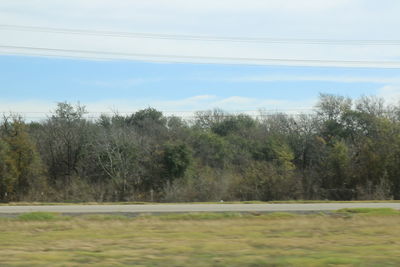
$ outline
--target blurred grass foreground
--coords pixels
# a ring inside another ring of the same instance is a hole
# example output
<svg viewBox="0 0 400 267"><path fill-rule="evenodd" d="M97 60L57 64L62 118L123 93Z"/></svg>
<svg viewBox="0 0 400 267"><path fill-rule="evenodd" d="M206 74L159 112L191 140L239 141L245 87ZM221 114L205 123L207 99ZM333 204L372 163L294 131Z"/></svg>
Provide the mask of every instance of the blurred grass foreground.
<svg viewBox="0 0 400 267"><path fill-rule="evenodd" d="M400 266L400 212L388 209L345 209L333 213L301 215L282 213L259 214L221 213L206 213L154 215L143 215L131 218L120 215L96 215L71 217L50 213L34 213L24 214L14 218L0 218L0 266L328 266Z"/></svg>

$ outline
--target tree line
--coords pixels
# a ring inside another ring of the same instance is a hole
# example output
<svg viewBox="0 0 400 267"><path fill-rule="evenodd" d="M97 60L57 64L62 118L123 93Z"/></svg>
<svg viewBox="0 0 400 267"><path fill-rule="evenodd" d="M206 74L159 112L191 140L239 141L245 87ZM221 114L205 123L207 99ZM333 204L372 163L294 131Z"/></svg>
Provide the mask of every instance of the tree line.
<svg viewBox="0 0 400 267"><path fill-rule="evenodd" d="M388 105L378 97L364 97L354 100L341 96L322 94L312 114L291 115L282 113L265 115L254 118L245 114L230 114L219 109L197 112L193 120L164 116L162 112L152 108L143 109L126 116L115 114L110 116L104 115L95 120L85 119L85 106L58 103L56 110L47 119L37 122L26 122L21 116L15 115L4 116L0 129L0 201L161 201L280 200L308 199L313 200L400 199L400 106Z"/></svg>

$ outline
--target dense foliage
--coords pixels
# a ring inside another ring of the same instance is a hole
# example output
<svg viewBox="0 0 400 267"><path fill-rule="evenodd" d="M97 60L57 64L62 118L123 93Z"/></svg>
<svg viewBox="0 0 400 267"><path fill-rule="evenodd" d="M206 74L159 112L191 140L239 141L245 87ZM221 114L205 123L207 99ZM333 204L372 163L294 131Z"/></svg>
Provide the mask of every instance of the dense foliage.
<svg viewBox="0 0 400 267"><path fill-rule="evenodd" d="M116 115L110 116L103 115L97 120L85 119L85 107L60 102L52 116L40 122L25 122L21 117L13 115L4 117L0 131L0 201L197 201L319 199L341 200L364 199L400 199L400 107L385 104L381 98L364 97L355 101L344 97L322 94L313 114L292 115L288 114L262 114L255 118L244 114L234 115L218 110L198 112L193 120L187 120L177 117L166 117L160 112L150 107L127 116Z"/></svg>

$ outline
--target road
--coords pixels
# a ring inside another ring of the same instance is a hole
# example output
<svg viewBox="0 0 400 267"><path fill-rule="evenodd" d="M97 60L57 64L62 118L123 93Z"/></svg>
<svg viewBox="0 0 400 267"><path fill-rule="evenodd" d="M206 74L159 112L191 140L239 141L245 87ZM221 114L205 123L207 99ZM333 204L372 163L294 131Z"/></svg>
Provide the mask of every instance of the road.
<svg viewBox="0 0 400 267"><path fill-rule="evenodd" d="M307 212L330 211L345 208L391 208L400 210L400 203L314 203L310 204L177 204L135 205L69 205L29 206L0 206L0 215L27 213L30 212L53 212L69 214L84 214L107 213L124 213L128 214L149 213L167 213L190 212Z"/></svg>

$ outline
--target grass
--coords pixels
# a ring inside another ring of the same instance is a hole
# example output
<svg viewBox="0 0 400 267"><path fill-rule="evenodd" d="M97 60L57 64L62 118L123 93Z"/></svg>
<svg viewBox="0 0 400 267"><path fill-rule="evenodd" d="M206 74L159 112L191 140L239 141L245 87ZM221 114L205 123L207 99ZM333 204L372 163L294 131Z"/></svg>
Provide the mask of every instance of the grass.
<svg viewBox="0 0 400 267"><path fill-rule="evenodd" d="M400 215L400 212L396 210L389 208L344 208L346 209L341 209L336 211L336 212L341 213L355 214L370 215Z"/></svg>
<svg viewBox="0 0 400 267"><path fill-rule="evenodd" d="M0 221L0 266L400 266L400 214L396 211L384 209L375 210L353 209L330 214L299 215L284 213L261 214L255 213L210 213L147 215L130 218L119 215L95 215L74 217L66 219L59 214L31 213ZM351 214L351 216L337 216L337 214Z"/></svg>
<svg viewBox="0 0 400 267"><path fill-rule="evenodd" d="M0 206L33 206L50 205L48 206L57 205L152 205L175 204L302 204L325 203L400 203L400 200L380 200L346 201L340 201L318 200L290 200L286 201L235 201L213 202L191 202L171 203L149 202L137 202L139 201L131 202L18 202L0 203Z"/></svg>
<svg viewBox="0 0 400 267"><path fill-rule="evenodd" d="M43 212L34 212L30 213L27 213L19 215L17 218L20 221L45 221L64 220L69 219L69 217L65 216L61 216L61 215L57 213Z"/></svg>

